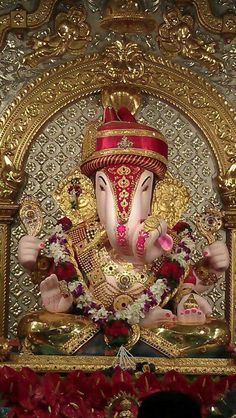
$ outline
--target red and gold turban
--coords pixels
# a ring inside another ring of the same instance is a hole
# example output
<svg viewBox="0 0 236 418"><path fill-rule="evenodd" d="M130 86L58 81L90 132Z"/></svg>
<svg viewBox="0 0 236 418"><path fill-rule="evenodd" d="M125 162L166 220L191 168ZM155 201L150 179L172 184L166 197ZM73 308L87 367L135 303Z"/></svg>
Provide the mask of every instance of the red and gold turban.
<svg viewBox="0 0 236 418"><path fill-rule="evenodd" d="M91 135L88 135L83 146L83 154L85 157L81 165L81 170L85 175L90 176L102 168L115 165L128 164L149 170L156 174L159 178L163 178L167 168L168 147L165 138L157 129L138 123L132 115L126 108L122 108L116 113L114 109L110 107L105 109L103 124L97 128L95 142L91 140Z"/></svg>

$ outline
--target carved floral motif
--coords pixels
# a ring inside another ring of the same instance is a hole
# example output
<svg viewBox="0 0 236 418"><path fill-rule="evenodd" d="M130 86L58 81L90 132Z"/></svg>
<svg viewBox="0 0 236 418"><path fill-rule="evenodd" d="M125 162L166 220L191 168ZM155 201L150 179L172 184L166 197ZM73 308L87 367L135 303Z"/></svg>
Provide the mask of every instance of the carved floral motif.
<svg viewBox="0 0 236 418"><path fill-rule="evenodd" d="M116 81L118 80L124 83L135 81L143 79L145 71L145 67L143 51L137 44L131 43L126 43L121 41L117 41L111 45L107 47L106 51L108 59L107 61L106 68L107 74L110 79Z"/></svg>

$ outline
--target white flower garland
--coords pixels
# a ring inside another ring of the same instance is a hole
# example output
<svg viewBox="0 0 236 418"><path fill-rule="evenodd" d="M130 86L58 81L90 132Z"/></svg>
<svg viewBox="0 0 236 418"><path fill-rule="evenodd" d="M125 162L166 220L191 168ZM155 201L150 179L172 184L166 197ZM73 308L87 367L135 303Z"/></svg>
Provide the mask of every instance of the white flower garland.
<svg viewBox="0 0 236 418"><path fill-rule="evenodd" d="M62 227L62 225L57 225L55 228L55 233L48 238L49 248L49 253L50 255L54 260L55 265L58 265L67 261L70 261L70 255L68 250L66 246L66 241Z"/></svg>
<svg viewBox="0 0 236 418"><path fill-rule="evenodd" d="M151 308L159 305L161 301L163 294L168 290L167 283L165 279L159 280L148 289L145 290L142 296L122 310L113 312L114 311L109 311L102 305L94 302L91 295L85 292L81 283L77 282L69 285L70 290L74 296L74 298L77 308L83 311L96 323L101 325L105 323L110 319L117 320L123 320L131 325L138 324L141 318L144 318Z"/></svg>
<svg viewBox="0 0 236 418"><path fill-rule="evenodd" d="M168 257L171 261L177 261L180 265L182 268L186 269L188 262L190 258L190 255L194 249L195 244L194 243L194 239L191 232L190 233L188 229L186 229L179 233L180 238L182 236L181 240L178 244L176 250L175 248L175 252L171 253Z"/></svg>

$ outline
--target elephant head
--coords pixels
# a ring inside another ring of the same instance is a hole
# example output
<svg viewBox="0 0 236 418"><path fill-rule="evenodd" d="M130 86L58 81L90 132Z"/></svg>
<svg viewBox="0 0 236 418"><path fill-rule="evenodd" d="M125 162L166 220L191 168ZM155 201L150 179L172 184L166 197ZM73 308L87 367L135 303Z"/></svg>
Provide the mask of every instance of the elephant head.
<svg viewBox="0 0 236 418"><path fill-rule="evenodd" d="M84 174L95 177L95 185L98 215L102 224L106 230L111 246L123 255L141 257L141 249L139 255L138 246L143 244L146 238L156 246L155 256L160 255L167 246L167 241L172 239L166 235L167 225L163 220L158 231L151 235L143 230L143 223L150 214L153 190L156 182L164 177L167 163L167 145L163 136L155 129L138 123L126 108L120 109L117 114L112 107L105 110L104 122L97 130L95 148L91 154L81 165L81 170Z"/></svg>

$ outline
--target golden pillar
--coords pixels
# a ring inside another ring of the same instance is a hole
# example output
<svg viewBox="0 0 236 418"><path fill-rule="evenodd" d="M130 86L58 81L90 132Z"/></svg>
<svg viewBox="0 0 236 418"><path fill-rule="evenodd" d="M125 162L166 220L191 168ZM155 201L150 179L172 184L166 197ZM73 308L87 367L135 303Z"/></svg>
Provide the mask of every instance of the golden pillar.
<svg viewBox="0 0 236 418"><path fill-rule="evenodd" d="M13 220L17 210L19 206L11 202L2 200L0 203L0 319L1 317L0 326L0 337L7 336L8 302L9 296L8 296L10 265L10 226Z"/></svg>

